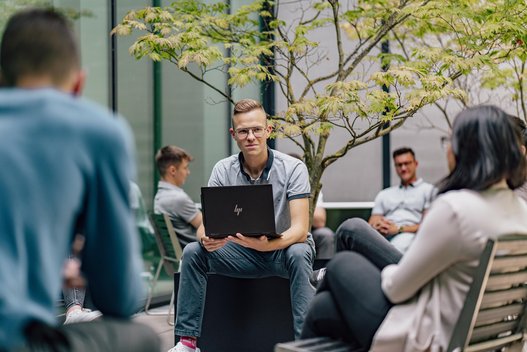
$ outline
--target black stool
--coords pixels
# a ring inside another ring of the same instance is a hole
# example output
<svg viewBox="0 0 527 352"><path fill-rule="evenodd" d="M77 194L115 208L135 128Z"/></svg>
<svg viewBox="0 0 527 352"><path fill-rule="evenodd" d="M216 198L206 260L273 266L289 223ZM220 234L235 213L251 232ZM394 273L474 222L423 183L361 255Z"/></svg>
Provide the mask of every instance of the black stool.
<svg viewBox="0 0 527 352"><path fill-rule="evenodd" d="M272 352L276 343L289 341L294 339L293 321L290 299L290 287L288 279L273 277L254 279L242 279L213 274L209 274L201 337L198 338L198 345L204 352L244 351L259 352ZM174 273L174 283L176 298L179 286L179 273Z"/></svg>

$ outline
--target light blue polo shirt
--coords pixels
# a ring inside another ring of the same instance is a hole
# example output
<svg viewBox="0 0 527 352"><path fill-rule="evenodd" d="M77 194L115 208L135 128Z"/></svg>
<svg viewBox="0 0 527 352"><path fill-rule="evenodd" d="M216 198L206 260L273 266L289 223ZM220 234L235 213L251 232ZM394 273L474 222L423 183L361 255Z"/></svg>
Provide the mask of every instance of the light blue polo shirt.
<svg viewBox="0 0 527 352"><path fill-rule="evenodd" d="M423 212L430 207L432 201L435 194L435 189L433 185L425 182L420 178L407 186L400 185L391 187L380 191L375 199L375 203L372 211L372 215L381 215L400 226L419 224L422 220Z"/></svg>
<svg viewBox="0 0 527 352"><path fill-rule="evenodd" d="M308 171L304 163L297 159L288 155L275 150L268 149L269 157L266 166L261 175L257 180L253 180L243 169L243 163L244 159L242 153L236 154L221 160L214 166L207 186L223 186L257 184L272 184L273 188L273 193L276 229L279 234L290 228L291 224L289 205L289 201L293 199L306 198L310 197L310 187ZM310 233L308 236L308 244L314 246Z"/></svg>

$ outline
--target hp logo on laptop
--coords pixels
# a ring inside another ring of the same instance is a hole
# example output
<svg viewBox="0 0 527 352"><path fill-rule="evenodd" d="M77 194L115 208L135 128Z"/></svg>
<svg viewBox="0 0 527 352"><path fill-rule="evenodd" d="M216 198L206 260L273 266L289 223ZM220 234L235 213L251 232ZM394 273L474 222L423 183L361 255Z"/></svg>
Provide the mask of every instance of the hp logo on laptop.
<svg viewBox="0 0 527 352"><path fill-rule="evenodd" d="M235 212L238 217L243 210L241 207L240 209L236 203L234 210L234 212Z"/></svg>

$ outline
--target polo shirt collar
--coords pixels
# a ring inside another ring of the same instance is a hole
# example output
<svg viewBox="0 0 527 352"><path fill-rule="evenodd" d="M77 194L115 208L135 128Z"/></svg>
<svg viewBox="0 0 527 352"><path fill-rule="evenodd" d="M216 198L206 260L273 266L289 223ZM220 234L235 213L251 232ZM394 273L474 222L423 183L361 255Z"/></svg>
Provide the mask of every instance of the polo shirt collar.
<svg viewBox="0 0 527 352"><path fill-rule="evenodd" d="M158 183L158 189L181 189L181 188L175 185L165 181L161 180L159 180Z"/></svg>
<svg viewBox="0 0 527 352"><path fill-rule="evenodd" d="M399 188L406 188L410 187L414 188L418 186L424 182L422 178L420 178L418 179L412 183L411 183L406 187L402 184L399 185Z"/></svg>
<svg viewBox="0 0 527 352"><path fill-rule="evenodd" d="M274 160L274 154L272 150L268 147L267 146L268 156L268 157L265 168L259 178L260 179L264 180L268 180L270 171ZM243 165L244 161L244 157L242 152L240 152L238 156L239 164L241 173L244 175L249 182L255 182L251 178L249 174L244 170Z"/></svg>

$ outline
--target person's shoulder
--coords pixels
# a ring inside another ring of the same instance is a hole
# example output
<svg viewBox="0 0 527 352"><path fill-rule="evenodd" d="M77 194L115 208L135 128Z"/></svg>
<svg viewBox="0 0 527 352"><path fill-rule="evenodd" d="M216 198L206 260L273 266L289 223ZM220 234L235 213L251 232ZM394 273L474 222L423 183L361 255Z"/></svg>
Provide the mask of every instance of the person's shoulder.
<svg viewBox="0 0 527 352"><path fill-rule="evenodd" d="M238 154L235 154L217 161L212 170L211 178L214 178L223 180L234 173L240 172L240 163Z"/></svg>
<svg viewBox="0 0 527 352"><path fill-rule="evenodd" d="M130 138L131 134L131 130L126 121L120 116L112 112L107 108L97 103L81 97L77 97L50 89L42 92L46 102L42 112L55 119L57 123L79 136L90 138L112 144L121 142L121 138Z"/></svg>
<svg viewBox="0 0 527 352"><path fill-rule="evenodd" d="M34 99L41 99L43 104L44 110L49 109L53 111L58 117L70 118L74 121L79 122L84 122L94 124L110 122L111 125L114 115L108 108L86 98L73 96L73 95L58 91L54 89L43 89L36 92L37 96ZM70 114L72 110L76 112L76 114L72 116Z"/></svg>
<svg viewBox="0 0 527 352"><path fill-rule="evenodd" d="M133 151L133 132L127 121L121 115L115 114L106 108L96 103L83 99L78 99L76 103L81 112L78 117L79 122L71 122L77 125L78 133L84 135L85 140L93 145L98 146L99 149L106 148L119 150L122 146Z"/></svg>
<svg viewBox="0 0 527 352"><path fill-rule="evenodd" d="M427 182L421 178L419 178L417 183L417 187L422 188L427 190L431 190L435 189L435 186L432 184L428 182Z"/></svg>
<svg viewBox="0 0 527 352"><path fill-rule="evenodd" d="M277 150L272 150L273 156L273 164L277 167L282 167L287 170L295 170L300 167L307 170L307 168L303 161L284 153Z"/></svg>
<svg viewBox="0 0 527 352"><path fill-rule="evenodd" d="M472 218L478 220L495 220L496 216L503 218L508 217L509 219L516 218L527 219L527 203L514 194L513 190L507 189L491 189L479 191L465 189L449 191L438 196L433 204L440 203L447 204L455 213L464 218Z"/></svg>
<svg viewBox="0 0 527 352"><path fill-rule="evenodd" d="M377 193L377 197L391 194L396 191L397 191L401 188L400 185L395 185L393 186L392 186L385 188L381 190Z"/></svg>
<svg viewBox="0 0 527 352"><path fill-rule="evenodd" d="M159 207L163 209L168 209L177 213L177 210L184 205L188 203L194 204L190 197L183 189L179 188L169 188L165 189L158 189L158 190L154 198L154 206Z"/></svg>
<svg viewBox="0 0 527 352"><path fill-rule="evenodd" d="M279 151L275 149L270 149L273 154L274 159L283 162L288 163L293 165L302 164L303 164L303 161L297 158L291 156L285 153Z"/></svg>
<svg viewBox="0 0 527 352"><path fill-rule="evenodd" d="M83 127L94 126L99 126L99 130L112 132L116 130L128 129L128 125L122 116L115 114L105 107L89 100L81 98L75 98L71 100L73 107L78 109L79 113L79 117L83 117Z"/></svg>
<svg viewBox="0 0 527 352"><path fill-rule="evenodd" d="M187 193L181 188L177 186L168 183L168 182L164 181L160 181L157 189L156 196L162 198L166 198L171 199L175 197L188 197Z"/></svg>
<svg viewBox="0 0 527 352"><path fill-rule="evenodd" d="M471 208L476 205L484 203L484 200L481 193L479 192L467 189L462 189L458 190L452 190L442 194L438 195L434 202L442 202L447 204L453 209L463 211Z"/></svg>
<svg viewBox="0 0 527 352"><path fill-rule="evenodd" d="M239 165L239 156L238 154L234 154L232 155L227 157L219 160L220 161L217 161L214 167L215 168L224 168L228 169L236 165Z"/></svg>
<svg viewBox="0 0 527 352"><path fill-rule="evenodd" d="M79 141L91 141L95 145L99 143L100 149L120 143L124 140L128 143L131 138L131 130L124 120L111 112L106 107L83 98L74 96L51 88L28 90L14 88L2 90L0 97L1 105L13 110L15 114L23 114L33 119L38 127L51 133L54 131L63 135L75 138Z"/></svg>

